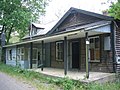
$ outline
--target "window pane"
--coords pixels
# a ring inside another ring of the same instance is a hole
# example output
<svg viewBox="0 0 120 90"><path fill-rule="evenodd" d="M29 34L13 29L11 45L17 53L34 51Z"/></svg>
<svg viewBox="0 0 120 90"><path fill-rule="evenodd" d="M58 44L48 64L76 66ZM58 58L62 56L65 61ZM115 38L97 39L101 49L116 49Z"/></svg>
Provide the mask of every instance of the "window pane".
<svg viewBox="0 0 120 90"><path fill-rule="evenodd" d="M20 54L20 49L21 48L17 49L17 54Z"/></svg>
<svg viewBox="0 0 120 90"><path fill-rule="evenodd" d="M100 42L99 38L95 38L95 48L99 48L100 44L98 43Z"/></svg>
<svg viewBox="0 0 120 90"><path fill-rule="evenodd" d="M21 55L21 60L24 60L24 55Z"/></svg>
<svg viewBox="0 0 120 90"><path fill-rule="evenodd" d="M37 59L37 49L33 49L33 59Z"/></svg>
<svg viewBox="0 0 120 90"><path fill-rule="evenodd" d="M90 43L93 43L93 39L90 39Z"/></svg>
<svg viewBox="0 0 120 90"><path fill-rule="evenodd" d="M96 60L100 60L100 51L99 50L95 50L95 54Z"/></svg>
<svg viewBox="0 0 120 90"><path fill-rule="evenodd" d="M96 60L94 61L99 60L100 60L100 38L98 37L92 37L94 38L90 38L90 60Z"/></svg>
<svg viewBox="0 0 120 90"><path fill-rule="evenodd" d="M90 48L94 48L94 43L90 43Z"/></svg>
<svg viewBox="0 0 120 90"><path fill-rule="evenodd" d="M20 60L20 55L18 55L17 58L17 60Z"/></svg>
<svg viewBox="0 0 120 90"><path fill-rule="evenodd" d="M21 48L21 53L24 53L24 48Z"/></svg>
<svg viewBox="0 0 120 90"><path fill-rule="evenodd" d="M93 60L94 60L94 49L90 49L90 59Z"/></svg>
<svg viewBox="0 0 120 90"><path fill-rule="evenodd" d="M63 60L63 42L57 42L56 45L56 60Z"/></svg>
<svg viewBox="0 0 120 90"><path fill-rule="evenodd" d="M8 56L7 54L8 60L12 60L12 50L8 50L7 53L8 51Z"/></svg>

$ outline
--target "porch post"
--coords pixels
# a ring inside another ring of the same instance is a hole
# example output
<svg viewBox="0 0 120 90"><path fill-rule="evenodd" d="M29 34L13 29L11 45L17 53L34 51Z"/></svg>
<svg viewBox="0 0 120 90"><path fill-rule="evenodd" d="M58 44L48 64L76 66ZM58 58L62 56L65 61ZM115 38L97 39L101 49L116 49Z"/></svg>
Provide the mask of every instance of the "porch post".
<svg viewBox="0 0 120 90"><path fill-rule="evenodd" d="M41 42L42 48L42 53L41 51L42 54L41 65L42 63L41 67L41 71L43 71L43 60L44 56L43 58L44 46L44 41Z"/></svg>
<svg viewBox="0 0 120 90"><path fill-rule="evenodd" d="M88 36L88 32L85 33L86 41L86 78L89 78L89 43Z"/></svg>
<svg viewBox="0 0 120 90"><path fill-rule="evenodd" d="M114 32L116 28L115 29L114 22L112 22L111 25L111 42L112 54L113 66L113 71L115 74L116 70L116 58L115 53L116 55L115 50L115 32Z"/></svg>
<svg viewBox="0 0 120 90"><path fill-rule="evenodd" d="M33 50L33 43L31 41L30 46L30 69L32 69L32 62L33 52L32 48Z"/></svg>
<svg viewBox="0 0 120 90"><path fill-rule="evenodd" d="M67 75L67 37L64 37L64 74Z"/></svg>
<svg viewBox="0 0 120 90"><path fill-rule="evenodd" d="M18 61L17 63L17 59L18 49L17 51L18 45L16 45L16 67L17 65Z"/></svg>

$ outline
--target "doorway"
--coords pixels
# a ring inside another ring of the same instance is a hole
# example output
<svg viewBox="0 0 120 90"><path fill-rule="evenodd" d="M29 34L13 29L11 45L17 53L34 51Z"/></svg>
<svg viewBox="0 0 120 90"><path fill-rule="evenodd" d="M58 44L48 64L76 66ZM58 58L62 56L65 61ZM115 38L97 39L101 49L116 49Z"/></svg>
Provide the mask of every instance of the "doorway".
<svg viewBox="0 0 120 90"><path fill-rule="evenodd" d="M79 66L79 41L74 41L76 42L72 42L72 68L77 68L78 70Z"/></svg>

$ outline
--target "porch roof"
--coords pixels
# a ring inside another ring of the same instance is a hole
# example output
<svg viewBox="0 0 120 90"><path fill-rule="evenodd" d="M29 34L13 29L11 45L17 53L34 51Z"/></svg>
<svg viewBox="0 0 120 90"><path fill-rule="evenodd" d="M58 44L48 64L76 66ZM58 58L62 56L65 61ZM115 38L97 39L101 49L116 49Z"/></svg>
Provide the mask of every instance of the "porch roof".
<svg viewBox="0 0 120 90"><path fill-rule="evenodd" d="M41 43L41 41L44 41L45 43L50 42L61 40L63 40L66 35L67 39L71 39L74 38L72 39L76 38L85 37L85 32L88 32L89 34L89 36L94 35L105 33L110 33L110 25L111 21L101 21L99 22L93 23L78 27L71 28L67 28L66 31L54 34L55 35L48 35L47 37L47 35L41 38L33 40L21 42L8 45L2 46L5 47L10 47L18 45L27 44L32 42Z"/></svg>

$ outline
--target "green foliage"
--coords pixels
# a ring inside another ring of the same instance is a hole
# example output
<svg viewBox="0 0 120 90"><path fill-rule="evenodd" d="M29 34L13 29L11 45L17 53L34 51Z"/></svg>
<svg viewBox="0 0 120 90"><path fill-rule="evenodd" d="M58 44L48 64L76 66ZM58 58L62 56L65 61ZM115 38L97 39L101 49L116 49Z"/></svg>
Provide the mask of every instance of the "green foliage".
<svg viewBox="0 0 120 90"><path fill-rule="evenodd" d="M98 84L94 84L96 83L90 84L88 86L88 90L120 90L120 83L119 85L120 82L114 82L116 83L112 83Z"/></svg>
<svg viewBox="0 0 120 90"><path fill-rule="evenodd" d="M112 3L112 4L108 11L109 15L114 17L116 19L120 19L120 0L118 0L117 3Z"/></svg>
<svg viewBox="0 0 120 90"><path fill-rule="evenodd" d="M36 21L40 16L41 14L42 16L45 12L45 8L47 4L47 1L49 0L0 0L0 25L3 25L2 32L3 30L6 34L6 40L8 44L9 42L11 32L17 31L19 34L19 36L20 40L27 32L28 34L28 30L27 30L29 25L31 21L32 19L32 21Z"/></svg>
<svg viewBox="0 0 120 90"><path fill-rule="evenodd" d="M19 37L17 36L13 36L15 37L11 37L9 41L9 43L14 43L19 42Z"/></svg>
<svg viewBox="0 0 120 90"><path fill-rule="evenodd" d="M49 82L49 83L53 83L63 88L65 89L63 90L73 90L74 85L74 81L70 79L67 77L65 78L56 78L58 79L54 78L56 79L52 78L48 78Z"/></svg>

